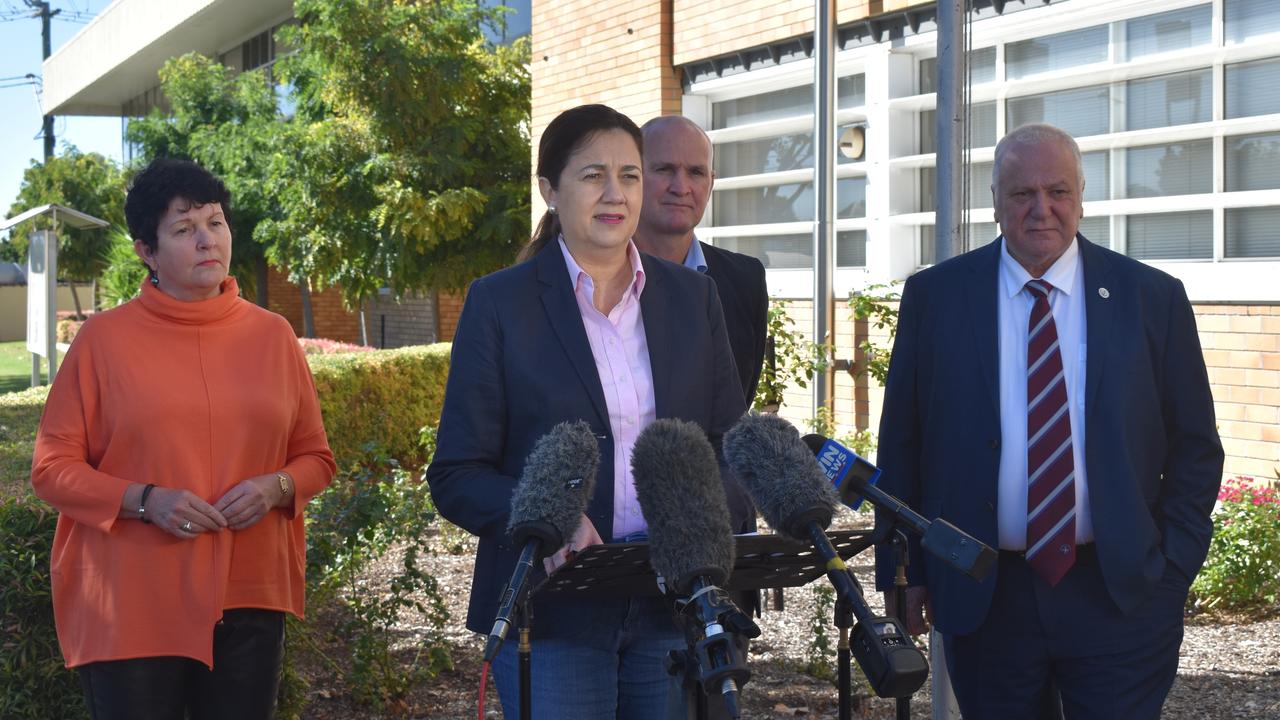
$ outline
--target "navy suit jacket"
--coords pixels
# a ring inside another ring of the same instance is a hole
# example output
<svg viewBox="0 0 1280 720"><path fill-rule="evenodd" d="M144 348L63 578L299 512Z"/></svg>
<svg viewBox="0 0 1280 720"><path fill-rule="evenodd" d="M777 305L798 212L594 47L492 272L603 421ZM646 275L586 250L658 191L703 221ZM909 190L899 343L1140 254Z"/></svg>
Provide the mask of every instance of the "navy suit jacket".
<svg viewBox="0 0 1280 720"><path fill-rule="evenodd" d="M753 257L700 243L707 262L707 273L716 283L717 291L723 310L730 344L738 371L746 405L752 405L763 365L767 338L768 296L765 269L759 260Z"/></svg>
<svg viewBox="0 0 1280 720"><path fill-rule="evenodd" d="M426 473L434 501L443 516L479 537L467 627L478 632L490 631L502 588L510 578L518 553L506 532L511 498L532 445L560 421L585 420L600 441L600 463L595 491L586 513L603 539L612 537L614 450L603 391L563 257L557 243L551 243L529 261L479 279L470 288L453 342L451 362L435 455ZM657 417L689 420L703 427L716 450L735 532L750 528L755 516L749 498L722 460L721 437L745 411L713 281L695 271L641 254L646 279L640 302L653 380ZM535 595L533 630L537 636L559 635L594 623L592 602L543 603Z"/></svg>
<svg viewBox="0 0 1280 720"><path fill-rule="evenodd" d="M1096 547L1103 578L1112 600L1126 614L1138 606L1161 578L1169 562L1188 584L1203 563L1213 529L1209 515L1217 496L1224 456L1215 426L1213 403L1192 309L1180 280L1146 265L1078 238L1086 298L1085 461ZM915 274L905 284L884 402L877 460L883 471L880 486L931 518L944 517L991 547L998 547L996 504L1000 447L997 279L1001 241L996 242ZM979 584L913 547L909 583L928 586L936 628L947 634L967 634L977 629L987 615L996 579L994 573ZM882 590L893 583L893 553L883 544L877 548L877 584ZM879 531L888 519L877 517Z"/></svg>

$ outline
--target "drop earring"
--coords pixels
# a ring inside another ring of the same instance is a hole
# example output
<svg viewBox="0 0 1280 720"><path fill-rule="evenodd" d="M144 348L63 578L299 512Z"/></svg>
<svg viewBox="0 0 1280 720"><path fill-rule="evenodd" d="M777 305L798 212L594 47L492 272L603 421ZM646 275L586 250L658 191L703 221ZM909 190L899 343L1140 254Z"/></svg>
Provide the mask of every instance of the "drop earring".
<svg viewBox="0 0 1280 720"><path fill-rule="evenodd" d="M159 282L159 279L155 269L153 268L149 268L149 282L154 286L158 286Z"/></svg>

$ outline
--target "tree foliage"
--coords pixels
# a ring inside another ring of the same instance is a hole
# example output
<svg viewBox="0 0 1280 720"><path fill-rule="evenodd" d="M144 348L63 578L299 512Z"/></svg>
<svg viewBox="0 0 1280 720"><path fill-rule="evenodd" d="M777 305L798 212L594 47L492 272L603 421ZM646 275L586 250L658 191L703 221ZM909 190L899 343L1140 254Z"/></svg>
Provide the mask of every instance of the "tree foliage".
<svg viewBox="0 0 1280 720"><path fill-rule="evenodd" d="M121 170L111 159L97 153L81 153L75 146L65 145L61 155L55 156L42 163L34 161L25 171L18 195L8 212L10 217L32 208L52 203L56 203L105 220L119 227L123 227L124 182ZM108 229L79 230L63 225L59 230L58 267L60 278L84 281L95 279L106 265L105 256L110 244ZM24 223L12 230L11 237L17 257L25 259L31 230L47 228L51 220L46 217Z"/></svg>
<svg viewBox="0 0 1280 720"><path fill-rule="evenodd" d="M508 264L529 233L529 85L527 40L495 48L484 39L482 27L501 22L499 11L468 0L419 3L406 0L298 0L295 7L300 24L281 29L282 42L299 50L278 63L281 74L296 88L298 111L285 143L289 150L273 168L270 190L280 198L281 215L262 224L263 239L269 239L272 260L325 285L339 285L352 306L386 285L397 295L413 290L463 287L474 277Z"/></svg>

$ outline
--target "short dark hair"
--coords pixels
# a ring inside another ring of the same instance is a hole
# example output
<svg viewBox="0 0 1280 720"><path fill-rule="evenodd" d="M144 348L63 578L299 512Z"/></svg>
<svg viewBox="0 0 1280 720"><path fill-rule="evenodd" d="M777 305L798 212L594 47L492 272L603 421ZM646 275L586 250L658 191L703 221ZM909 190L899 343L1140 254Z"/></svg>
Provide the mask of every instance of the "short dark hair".
<svg viewBox="0 0 1280 720"><path fill-rule="evenodd" d="M639 127L626 115L604 104L589 104L575 107L561 113L550 122L540 138L536 176L546 178L553 188L558 189L559 181L571 155L598 133L616 129L623 130L633 138L639 153L643 153L643 135ZM519 253L517 262L529 259L559 235L561 229L558 216L547 210L540 220L531 240Z"/></svg>
<svg viewBox="0 0 1280 720"><path fill-rule="evenodd" d="M156 158L132 178L125 202L125 215L130 234L135 240L144 243L152 252L156 251L158 242L157 233L158 224L175 198L182 198L196 205L219 204L226 218L230 216L230 194L223 182L201 166L189 160L174 158Z"/></svg>

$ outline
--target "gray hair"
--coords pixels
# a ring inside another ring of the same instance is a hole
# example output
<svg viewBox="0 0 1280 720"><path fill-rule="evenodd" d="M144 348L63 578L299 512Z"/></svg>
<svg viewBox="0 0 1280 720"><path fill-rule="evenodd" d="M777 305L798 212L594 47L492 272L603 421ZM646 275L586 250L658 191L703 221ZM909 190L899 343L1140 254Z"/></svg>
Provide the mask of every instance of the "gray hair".
<svg viewBox="0 0 1280 720"><path fill-rule="evenodd" d="M1033 123L1020 126L1006 134L996 146L992 176L992 189L999 189L999 175L1002 165L1013 145L1029 145L1047 142L1056 142L1071 151L1075 161L1078 183L1082 189L1085 181L1081 152L1075 139L1067 132L1053 125L1042 123Z"/></svg>

